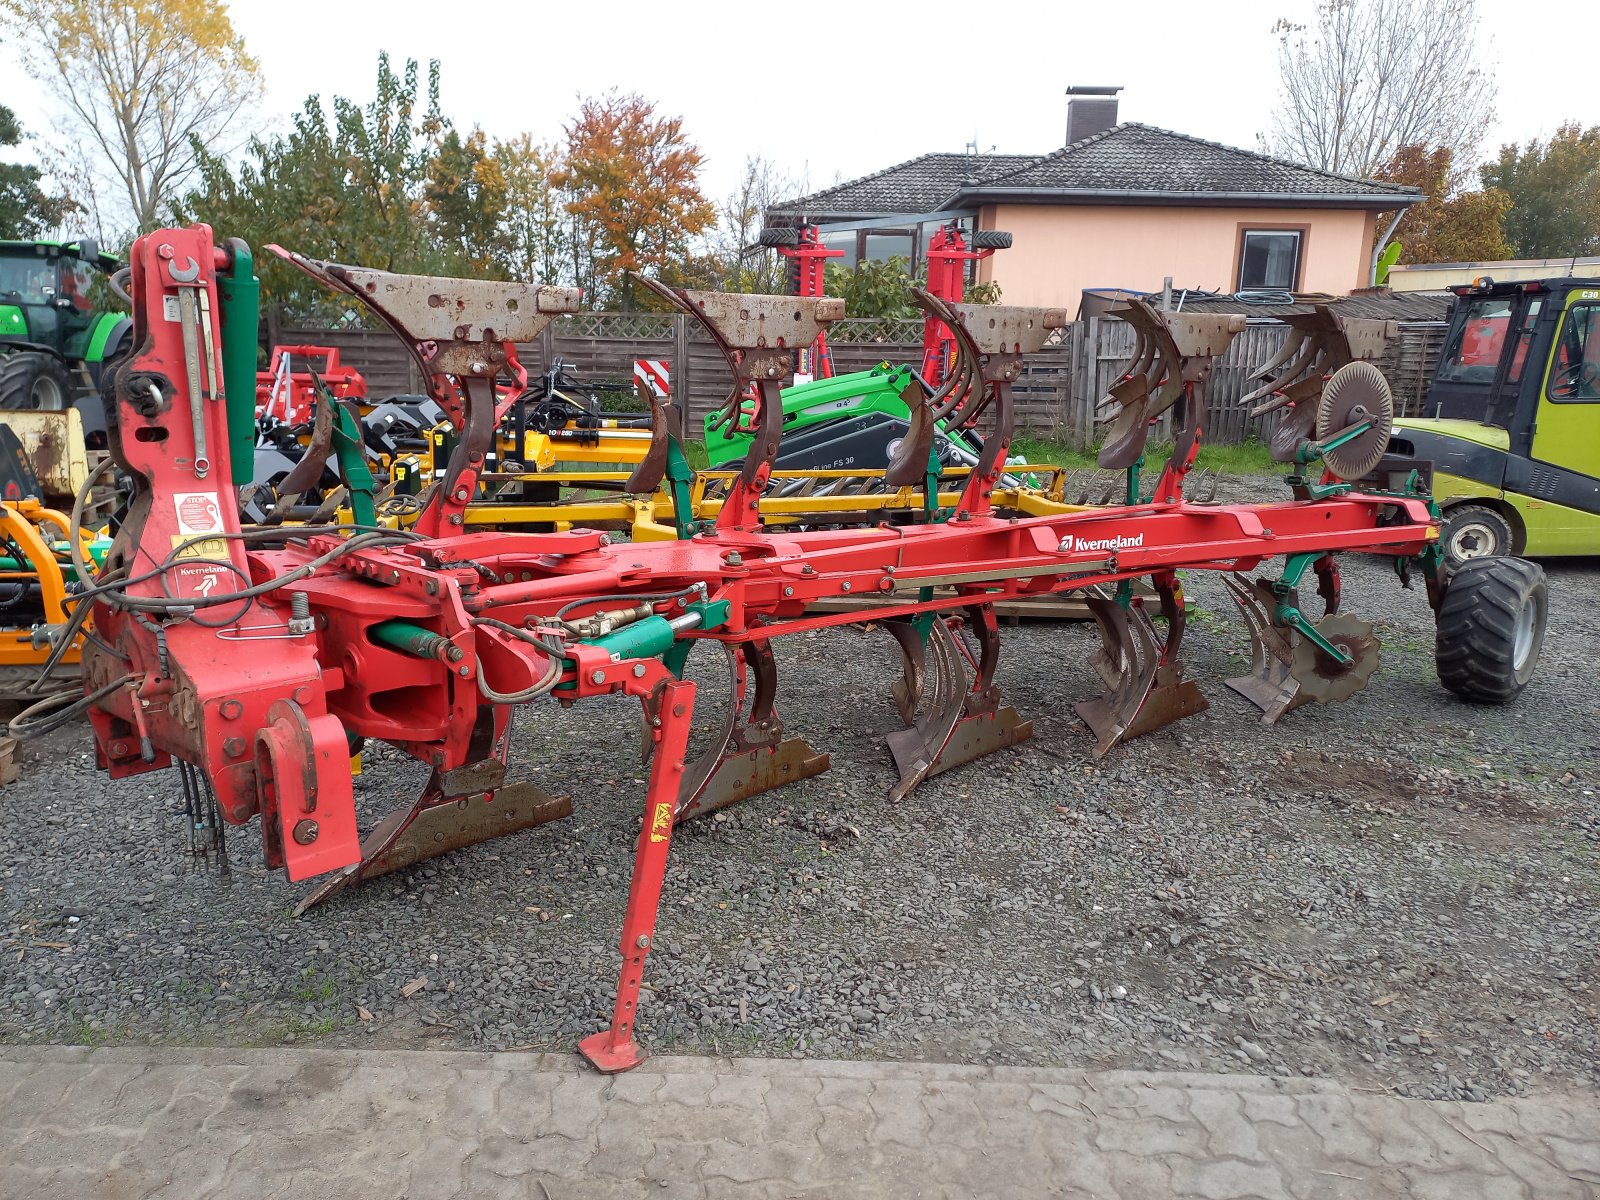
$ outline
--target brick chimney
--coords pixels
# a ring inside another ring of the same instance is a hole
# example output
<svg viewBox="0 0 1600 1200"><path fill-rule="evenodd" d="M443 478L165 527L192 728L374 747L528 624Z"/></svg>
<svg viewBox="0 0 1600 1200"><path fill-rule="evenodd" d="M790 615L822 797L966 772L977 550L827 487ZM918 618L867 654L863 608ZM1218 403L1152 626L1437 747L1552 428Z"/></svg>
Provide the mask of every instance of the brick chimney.
<svg viewBox="0 0 1600 1200"><path fill-rule="evenodd" d="M1067 146L1104 131L1118 124L1118 94L1123 88L1119 86L1072 86L1065 90L1069 98L1066 139Z"/></svg>

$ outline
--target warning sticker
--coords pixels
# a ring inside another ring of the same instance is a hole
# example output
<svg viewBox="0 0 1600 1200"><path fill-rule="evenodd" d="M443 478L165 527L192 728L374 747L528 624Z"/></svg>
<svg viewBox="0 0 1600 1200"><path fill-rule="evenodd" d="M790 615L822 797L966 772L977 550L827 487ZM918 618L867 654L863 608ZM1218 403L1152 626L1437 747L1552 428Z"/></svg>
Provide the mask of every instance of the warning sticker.
<svg viewBox="0 0 1600 1200"><path fill-rule="evenodd" d="M191 538L224 532L223 516L218 495L211 492L181 493L174 494L174 503L179 533L173 537L173 545L176 549ZM181 558L219 559L228 557L226 540L220 539L209 539L184 547L177 556Z"/></svg>
<svg viewBox="0 0 1600 1200"><path fill-rule="evenodd" d="M181 323L181 314L178 295L173 294L163 296L163 317L166 322Z"/></svg>

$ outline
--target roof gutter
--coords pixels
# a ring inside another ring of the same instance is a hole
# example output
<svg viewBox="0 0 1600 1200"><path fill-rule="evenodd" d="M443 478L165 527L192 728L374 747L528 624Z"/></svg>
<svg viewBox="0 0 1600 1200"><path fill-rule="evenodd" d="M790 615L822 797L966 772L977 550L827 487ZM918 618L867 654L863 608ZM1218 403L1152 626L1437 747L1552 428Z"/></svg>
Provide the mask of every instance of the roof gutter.
<svg viewBox="0 0 1600 1200"><path fill-rule="evenodd" d="M1342 208L1381 210L1409 207L1425 199L1422 193L1348 193L1180 192L1150 190L980 187L962 189L951 197L946 206L1004 202L1028 204L1124 204L1191 207L1224 206Z"/></svg>

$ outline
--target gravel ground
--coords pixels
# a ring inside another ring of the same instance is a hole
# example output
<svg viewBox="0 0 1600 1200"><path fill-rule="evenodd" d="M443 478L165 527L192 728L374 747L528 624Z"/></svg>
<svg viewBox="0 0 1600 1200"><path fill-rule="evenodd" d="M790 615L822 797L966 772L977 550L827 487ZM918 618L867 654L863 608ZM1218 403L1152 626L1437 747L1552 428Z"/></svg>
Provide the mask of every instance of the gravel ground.
<svg viewBox="0 0 1600 1200"><path fill-rule="evenodd" d="M1346 609L1379 622L1384 661L1368 690L1343 706L1301 708L1270 729L1219 681L1241 670L1244 636L1216 580L1194 579L1189 665L1214 707L1094 762L1069 703L1099 690L1086 663L1098 639L1088 623L1007 628L999 679L1010 702L1034 721L1034 741L932 780L899 807L884 799L894 774L881 738L897 724L887 693L897 654L882 632L847 629L779 641L780 687L789 731L832 753L832 771L682 829L675 839L640 1030L654 1049L1323 1075L1418 1097L1469 1099L1600 1086L1600 866L1600 714L1591 662L1600 613L1600 563L1551 563L1551 628L1538 681L1510 708L1469 708L1439 687L1432 666L1432 619L1421 591L1400 592L1386 563L1346 563ZM634 705L598 703L523 714L512 773L576 798L572 819L434 861L354 890L299 921L288 914L301 889L263 871L255 826L230 832L231 883L189 864L175 775L111 782L93 769L86 727L30 745L24 778L0 795L0 1040L564 1048L605 1023L614 984L617 936L642 797ZM364 825L418 791L421 768L378 748L357 783Z"/></svg>

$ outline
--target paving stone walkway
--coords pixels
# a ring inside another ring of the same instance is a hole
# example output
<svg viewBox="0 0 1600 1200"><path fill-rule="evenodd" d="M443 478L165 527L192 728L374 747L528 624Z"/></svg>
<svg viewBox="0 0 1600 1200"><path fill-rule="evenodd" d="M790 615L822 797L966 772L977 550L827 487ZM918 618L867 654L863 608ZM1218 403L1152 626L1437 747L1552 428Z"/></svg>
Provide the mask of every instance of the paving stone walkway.
<svg viewBox="0 0 1600 1200"><path fill-rule="evenodd" d="M619 1078L599 1077L564 1056L462 1053L0 1046L0 1199L11 1200L173 1200L203 1197L379 1200L778 1197L1295 1198L1415 1197L1423 1200L1600 1198L1600 1098L1514 1100L1472 1105L1407 1100L1315 1081L1193 1074L660 1057Z"/></svg>

